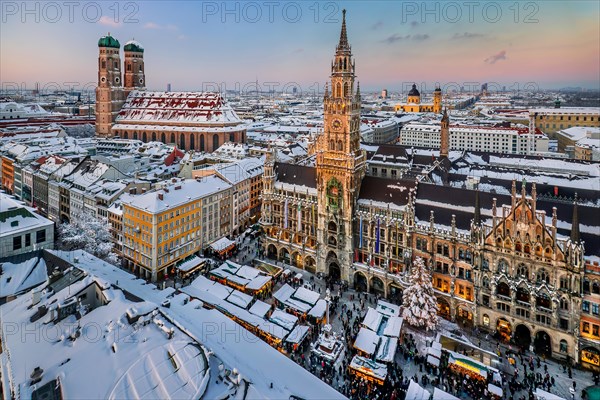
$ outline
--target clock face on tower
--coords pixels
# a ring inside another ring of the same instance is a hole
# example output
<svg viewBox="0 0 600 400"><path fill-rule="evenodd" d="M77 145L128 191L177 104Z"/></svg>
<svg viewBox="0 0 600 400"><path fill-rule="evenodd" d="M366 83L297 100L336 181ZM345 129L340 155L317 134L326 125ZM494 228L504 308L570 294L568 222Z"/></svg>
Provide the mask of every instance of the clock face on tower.
<svg viewBox="0 0 600 400"><path fill-rule="evenodd" d="M338 130L340 130L342 126L342 121L336 118L332 122L332 128L337 131Z"/></svg>

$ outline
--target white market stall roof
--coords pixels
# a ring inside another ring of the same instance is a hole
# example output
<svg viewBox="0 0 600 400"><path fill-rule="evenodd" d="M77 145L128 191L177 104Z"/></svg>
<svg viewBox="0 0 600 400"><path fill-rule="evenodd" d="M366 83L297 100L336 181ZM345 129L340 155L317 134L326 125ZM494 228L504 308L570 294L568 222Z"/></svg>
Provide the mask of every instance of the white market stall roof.
<svg viewBox="0 0 600 400"><path fill-rule="evenodd" d="M274 298L283 303L284 303L291 297L294 292L294 288L287 284L284 284L280 289L276 291L273 295Z"/></svg>
<svg viewBox="0 0 600 400"><path fill-rule="evenodd" d="M278 291L273 294L273 297L284 305L292 308L303 313L309 312L316 304L319 298L319 293L301 287L296 289L285 283Z"/></svg>
<svg viewBox="0 0 600 400"><path fill-rule="evenodd" d="M378 300L377 306L376 311L377 311L382 314L389 316L397 317L400 316L400 310L399 306L393 304L382 300Z"/></svg>
<svg viewBox="0 0 600 400"><path fill-rule="evenodd" d="M251 280L250 282L246 284L245 288L251 290L259 290L272 280L272 276L259 275Z"/></svg>
<svg viewBox="0 0 600 400"><path fill-rule="evenodd" d="M297 323L298 319L297 317L291 314L285 312L281 310L276 309L271 315L269 319L272 322L278 325L283 327L289 331L291 331L296 323Z"/></svg>
<svg viewBox="0 0 600 400"><path fill-rule="evenodd" d="M440 359L441 357L441 350L437 348L433 347L428 347L427 350L428 355Z"/></svg>
<svg viewBox="0 0 600 400"><path fill-rule="evenodd" d="M448 393L436 387L437 388L434 388L433 396L432 400L460 400L459 398Z"/></svg>
<svg viewBox="0 0 600 400"><path fill-rule="evenodd" d="M323 299L319 299L313 308L309 311L309 315L312 317L318 318L322 318L324 315L326 311L327 304L325 300Z"/></svg>
<svg viewBox="0 0 600 400"><path fill-rule="evenodd" d="M536 390L534 394L535 395L537 400L567 400L564 398L559 396L543 390L539 388L536 388Z"/></svg>
<svg viewBox="0 0 600 400"><path fill-rule="evenodd" d="M499 387L491 383L489 384L488 385L488 391L494 395L498 396L498 397L502 398L503 394L503 390Z"/></svg>
<svg viewBox="0 0 600 400"><path fill-rule="evenodd" d="M197 256L193 256L181 264L177 266L178 269L183 272L187 272L191 271L196 268L203 265L206 261L206 259Z"/></svg>
<svg viewBox="0 0 600 400"><path fill-rule="evenodd" d="M285 340L286 342L293 343L301 343L304 339L309 331L309 327L305 325L297 325L290 333L286 339Z"/></svg>
<svg viewBox="0 0 600 400"><path fill-rule="evenodd" d="M432 365L438 367L439 367L440 361L439 359L431 355L428 355L427 358L427 362Z"/></svg>
<svg viewBox="0 0 600 400"><path fill-rule="evenodd" d="M393 362L396 352L398 341L396 338L382 337L377 351L376 360L383 362Z"/></svg>
<svg viewBox="0 0 600 400"><path fill-rule="evenodd" d="M405 399L418 400L429 400L431 395L428 391L423 388L418 384L411 379L406 393Z"/></svg>
<svg viewBox="0 0 600 400"><path fill-rule="evenodd" d="M227 297L227 301L240 307L246 309L249 305L253 299L253 297L237 290L235 290Z"/></svg>
<svg viewBox="0 0 600 400"><path fill-rule="evenodd" d="M385 380L387 376L387 367L383 364L379 363L357 355L353 358L351 362L350 367L363 373L374 377L381 380Z"/></svg>
<svg viewBox="0 0 600 400"><path fill-rule="evenodd" d="M363 320L362 325L367 328L375 332L377 332L381 323L383 316L381 313L377 312L374 308L368 307L367 312Z"/></svg>
<svg viewBox="0 0 600 400"><path fill-rule="evenodd" d="M264 318L267 313L270 309L271 305L259 300L258 300L250 307L249 312L259 317Z"/></svg>
<svg viewBox="0 0 600 400"><path fill-rule="evenodd" d="M310 304L314 306L318 300L320 296L321 295L317 292L307 289L303 287L299 287L296 291L292 296L293 297L308 304Z"/></svg>
<svg viewBox="0 0 600 400"><path fill-rule="evenodd" d="M379 345L380 337L376 333L366 328L362 327L359 332L354 343L354 347L359 350L369 355L371 355L375 353L378 343Z"/></svg>
<svg viewBox="0 0 600 400"><path fill-rule="evenodd" d="M399 338L403 322L403 319L400 317L389 317L387 321L386 325L383 331L383 335L389 337L395 338Z"/></svg>
<svg viewBox="0 0 600 400"><path fill-rule="evenodd" d="M220 239L219 239L211 244L210 247L215 251L220 252L225 250L235 245L235 241L233 241L225 237L224 237Z"/></svg>

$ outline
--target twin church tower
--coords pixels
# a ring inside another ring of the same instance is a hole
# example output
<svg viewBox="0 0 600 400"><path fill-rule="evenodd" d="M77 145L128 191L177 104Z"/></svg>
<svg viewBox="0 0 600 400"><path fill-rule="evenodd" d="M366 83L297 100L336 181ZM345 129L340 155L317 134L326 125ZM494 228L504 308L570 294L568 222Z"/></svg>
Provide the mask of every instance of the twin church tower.
<svg viewBox="0 0 600 400"><path fill-rule="evenodd" d="M144 50L140 43L134 40L127 42L124 47L124 82L121 69L120 42L109 34L100 38L98 42L99 51L98 62L98 81L96 91L96 134L101 137L110 137L112 126L129 93L134 90L145 90L144 62L143 58Z"/></svg>

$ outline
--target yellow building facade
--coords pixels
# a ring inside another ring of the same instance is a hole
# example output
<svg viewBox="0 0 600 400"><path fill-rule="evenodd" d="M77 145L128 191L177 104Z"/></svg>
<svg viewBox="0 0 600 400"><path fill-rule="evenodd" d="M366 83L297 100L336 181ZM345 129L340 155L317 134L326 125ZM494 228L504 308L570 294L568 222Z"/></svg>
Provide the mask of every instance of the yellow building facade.
<svg viewBox="0 0 600 400"><path fill-rule="evenodd" d="M395 104L394 108L395 112L416 113L425 112L442 113L442 93L440 87L436 88L434 92L433 103L421 103L421 95L416 86L416 84L413 84L411 89L408 94L406 103Z"/></svg>

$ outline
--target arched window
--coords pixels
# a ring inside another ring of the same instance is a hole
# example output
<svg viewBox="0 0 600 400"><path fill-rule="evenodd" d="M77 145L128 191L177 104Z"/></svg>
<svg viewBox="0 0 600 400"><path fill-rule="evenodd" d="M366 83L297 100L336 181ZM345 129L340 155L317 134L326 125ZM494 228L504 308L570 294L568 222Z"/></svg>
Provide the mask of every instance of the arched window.
<svg viewBox="0 0 600 400"><path fill-rule="evenodd" d="M180 140L180 144L179 147L181 150L185 150L186 146L185 141L185 134L180 134L179 136Z"/></svg>
<svg viewBox="0 0 600 400"><path fill-rule="evenodd" d="M133 139L135 140L139 139L138 138L137 132L133 132Z"/></svg>
<svg viewBox="0 0 600 400"><path fill-rule="evenodd" d="M143 132L142 136L142 140L143 142L147 142L147 133L145 132Z"/></svg>
<svg viewBox="0 0 600 400"><path fill-rule="evenodd" d="M331 232L337 232L337 226L335 222L331 221L328 224L328 230Z"/></svg>
<svg viewBox="0 0 600 400"><path fill-rule="evenodd" d="M545 269L541 269L537 274L537 281L543 283L550 284L550 279L549 275Z"/></svg>
<svg viewBox="0 0 600 400"><path fill-rule="evenodd" d="M152 132L152 141L156 141L156 132Z"/></svg>
<svg viewBox="0 0 600 400"><path fill-rule="evenodd" d="M595 294L600 294L600 284L599 286L598 282L594 281L592 285L592 293Z"/></svg>
<svg viewBox="0 0 600 400"><path fill-rule="evenodd" d="M350 89L350 85L347 81L344 85L344 97L348 97L349 95Z"/></svg>
<svg viewBox="0 0 600 400"><path fill-rule="evenodd" d="M195 148L195 137L193 133L191 134L190 135L190 140L189 138L190 144L190 150L194 150Z"/></svg>
<svg viewBox="0 0 600 400"><path fill-rule="evenodd" d="M343 143L340 139L337 143L337 150L339 151L343 151Z"/></svg>
<svg viewBox="0 0 600 400"><path fill-rule="evenodd" d="M568 344L566 340L564 339L563 338L560 342L560 352L567 353L568 351Z"/></svg>
<svg viewBox="0 0 600 400"><path fill-rule="evenodd" d="M126 139L128 139L128 135L129 136L127 131L126 130L123 134L123 138Z"/></svg>
<svg viewBox="0 0 600 400"><path fill-rule="evenodd" d="M562 298L560 300L560 309L563 310L568 311L569 309L569 304L567 300L568 299Z"/></svg>
<svg viewBox="0 0 600 400"><path fill-rule="evenodd" d="M336 91L335 95L336 97L340 97L342 90L341 82L340 84L339 81L336 85Z"/></svg>
<svg viewBox="0 0 600 400"><path fill-rule="evenodd" d="M173 133L171 133L170 142L171 144L175 144L176 142L175 138L175 134Z"/></svg>
<svg viewBox="0 0 600 400"><path fill-rule="evenodd" d="M484 276L482 282L482 286L487 289L489 289L489 278L486 276Z"/></svg>
<svg viewBox="0 0 600 400"><path fill-rule="evenodd" d="M330 140L329 147L330 150L335 150L335 144L334 140Z"/></svg>
<svg viewBox="0 0 600 400"><path fill-rule="evenodd" d="M200 151L204 152L205 150L205 139L203 134L201 134L200 137Z"/></svg>
<svg viewBox="0 0 600 400"><path fill-rule="evenodd" d="M510 288L508 284L504 282L500 282L497 286L496 293L497 291L497 295L499 295L507 297L511 297L511 292Z"/></svg>
<svg viewBox="0 0 600 400"><path fill-rule="evenodd" d="M482 269L485 270L489 270L489 260L487 258L483 258L482 263Z"/></svg>
<svg viewBox="0 0 600 400"><path fill-rule="evenodd" d="M508 263L506 262L507 261L503 259L499 261L497 271L499 273L507 273L508 271Z"/></svg>
<svg viewBox="0 0 600 400"><path fill-rule="evenodd" d="M219 147L219 138L218 134L214 134L213 137L213 151L217 150Z"/></svg>
<svg viewBox="0 0 600 400"><path fill-rule="evenodd" d="M526 265L522 264L520 264L517 269L517 272L516 277L521 277L527 279L528 279L529 275L528 272L528 268Z"/></svg>
<svg viewBox="0 0 600 400"><path fill-rule="evenodd" d="M161 141L162 143L166 143L166 137L164 132L162 132L161 135Z"/></svg>
<svg viewBox="0 0 600 400"><path fill-rule="evenodd" d="M229 141L231 142L235 142L235 136L233 132L229 134Z"/></svg>
<svg viewBox="0 0 600 400"><path fill-rule="evenodd" d="M591 293L590 292L590 283L586 278L583 283L583 292L587 294Z"/></svg>

